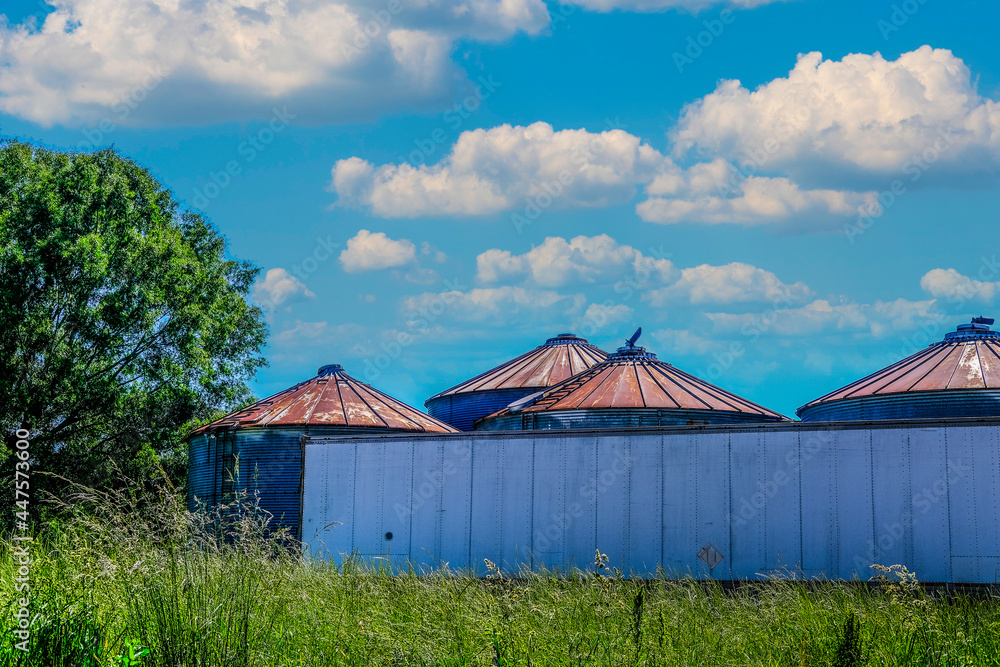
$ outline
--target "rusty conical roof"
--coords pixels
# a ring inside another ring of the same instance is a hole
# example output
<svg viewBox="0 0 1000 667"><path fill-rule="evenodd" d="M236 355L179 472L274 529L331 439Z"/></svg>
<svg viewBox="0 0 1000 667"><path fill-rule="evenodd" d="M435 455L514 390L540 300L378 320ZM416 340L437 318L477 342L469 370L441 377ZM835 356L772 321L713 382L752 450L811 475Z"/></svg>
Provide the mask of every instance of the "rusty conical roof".
<svg viewBox="0 0 1000 667"><path fill-rule="evenodd" d="M608 355L585 339L570 333L564 333L549 339L542 345L477 376L429 398L426 403L451 395L492 390L543 387L551 386L571 377L606 359Z"/></svg>
<svg viewBox="0 0 1000 667"><path fill-rule="evenodd" d="M514 403L503 410L492 415L488 419L521 412L532 413L567 410L621 408L626 409L647 408L665 410L674 409L739 413L758 416L765 420L786 419L779 414L711 384L658 359L642 347L629 346L620 348L605 361L590 368L555 386Z"/></svg>
<svg viewBox="0 0 1000 667"><path fill-rule="evenodd" d="M977 318L970 324L959 325L955 331L946 334L944 339L898 362L810 402L798 409L799 413L821 405L843 400L923 392L953 390L1000 389L1000 331L992 331L984 322L993 323L988 318Z"/></svg>
<svg viewBox="0 0 1000 667"><path fill-rule="evenodd" d="M206 431L255 427L351 427L434 433L446 433L457 432L452 427L348 375L339 364L330 364L320 368L316 376L196 430L195 434Z"/></svg>

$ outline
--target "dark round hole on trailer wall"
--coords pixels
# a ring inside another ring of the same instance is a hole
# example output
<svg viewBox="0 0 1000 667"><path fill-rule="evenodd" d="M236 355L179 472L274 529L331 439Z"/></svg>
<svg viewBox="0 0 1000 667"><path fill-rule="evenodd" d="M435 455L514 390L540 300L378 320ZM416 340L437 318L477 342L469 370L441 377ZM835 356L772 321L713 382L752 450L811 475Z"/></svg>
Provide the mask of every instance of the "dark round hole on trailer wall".
<svg viewBox="0 0 1000 667"><path fill-rule="evenodd" d="M385 539L388 540L392 540L393 536L392 532L387 532L385 535Z"/></svg>

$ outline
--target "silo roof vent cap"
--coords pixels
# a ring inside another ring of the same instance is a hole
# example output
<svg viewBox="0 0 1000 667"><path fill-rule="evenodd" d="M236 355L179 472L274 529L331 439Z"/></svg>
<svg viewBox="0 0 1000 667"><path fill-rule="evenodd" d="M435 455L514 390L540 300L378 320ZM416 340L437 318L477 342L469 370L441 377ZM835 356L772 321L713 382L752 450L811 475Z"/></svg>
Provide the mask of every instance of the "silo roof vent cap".
<svg viewBox="0 0 1000 667"><path fill-rule="evenodd" d="M634 346L624 346L617 349L615 353L611 354L608 359L608 362L633 360L637 359L656 360L657 358L656 353L648 352L644 347Z"/></svg>
<svg viewBox="0 0 1000 667"><path fill-rule="evenodd" d="M655 354L647 351L642 347L635 345L642 333L642 329L640 326L626 342L624 346L618 348L615 353L609 356L608 361L617 361L637 359L647 359L654 360L657 358Z"/></svg>
<svg viewBox="0 0 1000 667"><path fill-rule="evenodd" d="M318 376L331 375L343 370L343 366L339 364L329 364L322 366L318 369L317 374Z"/></svg>
<svg viewBox="0 0 1000 667"><path fill-rule="evenodd" d="M990 325L994 325L995 319L980 316L972 318L970 323L958 325L955 331L945 334L945 341L987 339L1000 339L1000 331L995 331L990 329Z"/></svg>
<svg viewBox="0 0 1000 667"><path fill-rule="evenodd" d="M561 333L554 337L548 338L545 342L545 346L572 344L589 345L589 340L572 333Z"/></svg>

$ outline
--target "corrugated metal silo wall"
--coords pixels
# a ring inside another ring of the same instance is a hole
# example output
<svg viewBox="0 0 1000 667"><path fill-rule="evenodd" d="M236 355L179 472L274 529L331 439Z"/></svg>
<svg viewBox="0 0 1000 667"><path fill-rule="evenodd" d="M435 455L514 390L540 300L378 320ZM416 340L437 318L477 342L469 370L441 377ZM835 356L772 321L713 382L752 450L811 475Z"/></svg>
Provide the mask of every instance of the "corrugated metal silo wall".
<svg viewBox="0 0 1000 667"><path fill-rule="evenodd" d="M257 499L260 509L272 515L272 528L287 528L292 535L299 536L300 500L300 484L302 471L301 442L302 435L356 435L366 430L355 427L318 427L294 429L284 428L255 428L251 427L195 437L189 442L189 471L188 504L192 511L198 508L195 498L204 506L211 507L232 499L237 492L246 498ZM367 432L383 436L389 432L385 429L376 429ZM239 461L239 471L234 468L235 461Z"/></svg>
<svg viewBox="0 0 1000 667"><path fill-rule="evenodd" d="M516 400L535 393L543 389L536 387L462 393L440 397L426 402L426 407L430 415L462 431L472 431L476 420L503 409Z"/></svg>
<svg viewBox="0 0 1000 667"><path fill-rule="evenodd" d="M188 450L188 466L187 497L188 509L192 511L197 509L198 502L214 503L214 482L216 475L213 452L215 443L215 437L210 435L200 435L190 439Z"/></svg>
<svg viewBox="0 0 1000 667"><path fill-rule="evenodd" d="M248 428L236 432L239 461L239 490L257 498L261 508L272 515L275 527L286 527L294 535L298 535L299 511L298 499L302 465L300 440L307 430Z"/></svg>
<svg viewBox="0 0 1000 667"><path fill-rule="evenodd" d="M211 507L231 499L236 492L258 498L261 509L273 515L274 527L286 527L297 535L299 514L299 486L301 475L301 451L300 440L307 430L249 428L233 431L225 431L193 437L189 444L188 505L191 511L198 509L199 502L202 507ZM234 463L239 460L239 470L235 472Z"/></svg>
<svg viewBox="0 0 1000 667"><path fill-rule="evenodd" d="M522 566L555 568L592 567L596 548L610 556L610 566L638 575L653 573L660 564L669 574L722 579L751 579L790 571L809 577L869 579L871 563L908 565L922 581L993 583L1000 570L1000 489L1000 421L952 421L921 424L886 423L861 425L785 424L563 432L477 433L420 437L308 439L304 444L305 464L302 503L303 536L307 552L325 557L353 552L427 566L467 567L483 574L485 557L512 571ZM696 554L710 544L723 558L712 571Z"/></svg>
<svg viewBox="0 0 1000 667"><path fill-rule="evenodd" d="M802 410L800 418L804 421L828 421L968 417L983 417L1000 416L1000 390L960 390L912 392L834 401Z"/></svg>

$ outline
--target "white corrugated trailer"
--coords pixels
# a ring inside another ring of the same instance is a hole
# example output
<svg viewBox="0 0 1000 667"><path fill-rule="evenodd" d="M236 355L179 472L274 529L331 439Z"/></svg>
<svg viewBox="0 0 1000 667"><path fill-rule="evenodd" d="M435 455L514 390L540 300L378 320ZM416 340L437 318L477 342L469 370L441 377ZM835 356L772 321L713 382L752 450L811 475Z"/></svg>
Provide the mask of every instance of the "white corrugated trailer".
<svg viewBox="0 0 1000 667"><path fill-rule="evenodd" d="M523 566L548 569L593 568L595 549L609 556L609 566L636 575L654 574L660 565L670 575L722 579L752 579L790 571L802 576L836 579L870 578L870 564L904 564L924 582L994 583L1000 578L1000 419L952 419L897 422L813 423L556 431L499 432L371 437L303 437L300 532L308 554L340 560L345 553L433 567L443 564L485 573L484 558L512 572Z"/></svg>

